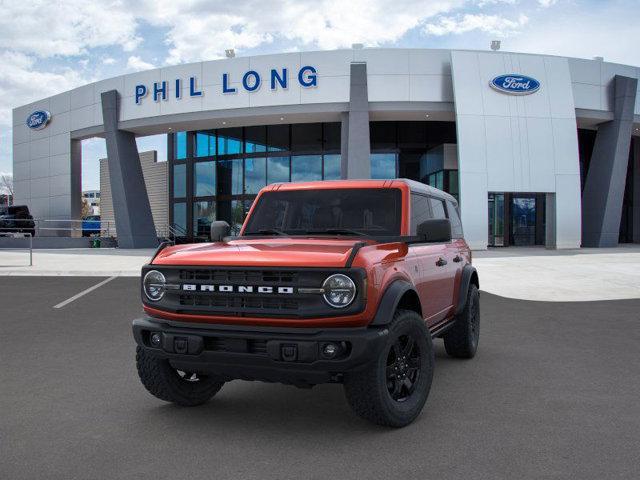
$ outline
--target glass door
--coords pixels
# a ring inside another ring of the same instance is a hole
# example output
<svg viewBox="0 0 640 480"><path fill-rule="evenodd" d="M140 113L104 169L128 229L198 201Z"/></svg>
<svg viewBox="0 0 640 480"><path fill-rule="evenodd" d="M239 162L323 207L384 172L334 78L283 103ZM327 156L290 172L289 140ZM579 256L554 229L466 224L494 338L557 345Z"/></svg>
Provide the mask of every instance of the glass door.
<svg viewBox="0 0 640 480"><path fill-rule="evenodd" d="M505 213L504 209L505 203L505 195L502 193L489 193L488 202L489 225L488 238L488 246L505 246L504 229L504 225Z"/></svg>
<svg viewBox="0 0 640 480"><path fill-rule="evenodd" d="M530 246L536 244L536 197L532 195L513 195L511 199L510 231L511 235L511 244L515 246Z"/></svg>

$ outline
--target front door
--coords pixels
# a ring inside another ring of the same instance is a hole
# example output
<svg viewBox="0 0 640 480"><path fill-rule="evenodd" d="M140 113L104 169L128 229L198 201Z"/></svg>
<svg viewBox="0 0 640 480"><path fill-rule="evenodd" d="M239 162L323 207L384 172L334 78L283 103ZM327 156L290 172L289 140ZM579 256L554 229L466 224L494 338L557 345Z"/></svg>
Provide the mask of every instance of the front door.
<svg viewBox="0 0 640 480"><path fill-rule="evenodd" d="M510 212L510 227L511 245L518 246L530 246L536 244L536 202L536 196L532 195L516 195L514 194L511 199Z"/></svg>

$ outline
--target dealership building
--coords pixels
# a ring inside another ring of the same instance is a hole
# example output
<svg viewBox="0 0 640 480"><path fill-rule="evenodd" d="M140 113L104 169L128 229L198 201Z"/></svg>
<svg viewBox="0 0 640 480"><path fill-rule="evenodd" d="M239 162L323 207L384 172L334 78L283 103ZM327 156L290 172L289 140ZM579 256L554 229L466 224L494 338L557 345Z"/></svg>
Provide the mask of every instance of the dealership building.
<svg viewBox="0 0 640 480"><path fill-rule="evenodd" d="M157 229L150 206L160 198L173 231L191 239L205 235L212 219L226 220L237 230L259 189L270 183L328 179L411 178L445 190L458 198L466 238L473 249L514 245L544 245L550 248L603 247L640 240L640 96L637 91L640 68L594 60L488 51L356 48L347 50L291 53L235 58L179 65L124 75L90 84L13 110L13 147L15 204L27 204L35 218L57 220L78 219L81 211L81 140L93 137L106 138L109 196L120 247L145 247L157 244ZM146 183L135 137L168 133L166 174L153 176L167 192L150 197L147 192L158 188Z"/></svg>

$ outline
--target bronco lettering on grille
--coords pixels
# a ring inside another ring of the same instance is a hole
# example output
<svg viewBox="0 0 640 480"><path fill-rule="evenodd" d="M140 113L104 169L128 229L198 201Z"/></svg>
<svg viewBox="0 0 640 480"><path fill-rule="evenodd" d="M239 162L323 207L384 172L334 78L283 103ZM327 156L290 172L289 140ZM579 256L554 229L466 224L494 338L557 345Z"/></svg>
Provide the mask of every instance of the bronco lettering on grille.
<svg viewBox="0 0 640 480"><path fill-rule="evenodd" d="M234 285L223 285L201 284L183 284L181 290L186 291L212 292L229 293L248 293L271 294L294 294L294 287L286 286L275 287L269 286Z"/></svg>

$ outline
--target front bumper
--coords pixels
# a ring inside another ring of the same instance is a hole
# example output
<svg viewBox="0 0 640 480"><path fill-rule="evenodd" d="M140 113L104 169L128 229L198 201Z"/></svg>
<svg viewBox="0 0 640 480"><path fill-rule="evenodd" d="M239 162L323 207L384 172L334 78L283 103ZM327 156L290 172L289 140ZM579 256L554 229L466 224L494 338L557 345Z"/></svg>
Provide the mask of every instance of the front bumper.
<svg viewBox="0 0 640 480"><path fill-rule="evenodd" d="M344 373L362 368L377 357L384 345L388 331L385 327L341 328L298 328L189 324L181 324L148 317L133 320L133 334L137 344L160 358L168 359L174 368L185 371L216 375L226 380L238 379L270 381L302 386L341 381ZM337 354L331 357L323 351L328 344L336 346Z"/></svg>

